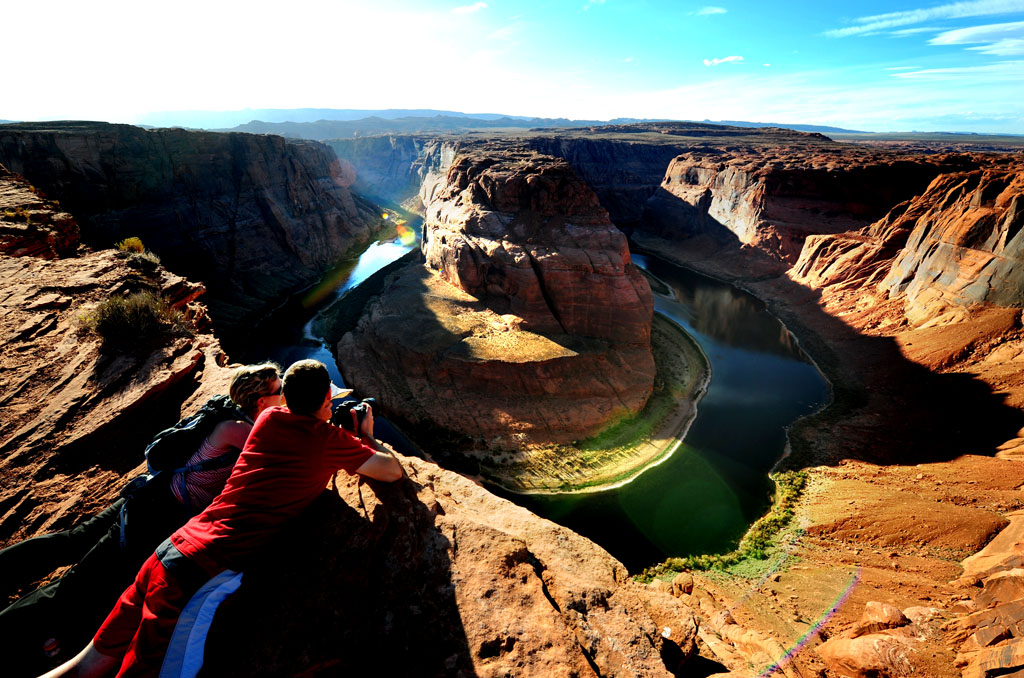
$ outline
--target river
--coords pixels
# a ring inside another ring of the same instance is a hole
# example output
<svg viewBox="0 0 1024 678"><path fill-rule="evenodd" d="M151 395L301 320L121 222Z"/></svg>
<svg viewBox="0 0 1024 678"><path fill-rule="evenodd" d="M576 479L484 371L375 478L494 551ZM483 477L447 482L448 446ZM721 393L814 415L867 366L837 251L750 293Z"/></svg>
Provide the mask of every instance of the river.
<svg viewBox="0 0 1024 678"><path fill-rule="evenodd" d="M792 334L755 297L734 287L649 256L633 255L634 261L665 285L655 293L655 310L682 326L701 346L711 365L712 378L684 443L671 457L622 487L598 493L538 496L504 495L512 500L595 541L635 571L671 556L721 552L732 549L750 524L767 510L773 487L766 474L784 452L786 426L826 404L829 393L824 378L805 356ZM314 313L418 245L403 243L397 238L377 241L354 263L340 265L317 286L276 314L259 344L251 344L240 359L248 361L270 358L285 366L303 357L324 361L337 384L343 382L331 352L311 331Z"/></svg>

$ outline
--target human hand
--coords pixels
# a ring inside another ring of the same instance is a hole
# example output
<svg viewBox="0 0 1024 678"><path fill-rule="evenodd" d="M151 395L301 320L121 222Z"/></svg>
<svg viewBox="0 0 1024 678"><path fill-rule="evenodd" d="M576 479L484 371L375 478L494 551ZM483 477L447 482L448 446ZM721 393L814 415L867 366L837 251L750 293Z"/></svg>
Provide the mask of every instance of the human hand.
<svg viewBox="0 0 1024 678"><path fill-rule="evenodd" d="M360 423L359 416L353 408L352 414L353 418L354 428L362 437L373 438L374 422L372 406L368 403L363 402L362 405L364 409Z"/></svg>

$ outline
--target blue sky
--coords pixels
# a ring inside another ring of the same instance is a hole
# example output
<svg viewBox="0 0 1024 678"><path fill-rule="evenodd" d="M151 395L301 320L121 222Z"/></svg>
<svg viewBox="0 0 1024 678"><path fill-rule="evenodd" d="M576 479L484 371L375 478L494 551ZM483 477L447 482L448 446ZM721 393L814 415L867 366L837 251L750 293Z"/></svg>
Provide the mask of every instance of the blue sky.
<svg viewBox="0 0 1024 678"><path fill-rule="evenodd" d="M326 107L343 108L422 108L592 119L623 117L766 121L831 125L866 130L939 130L1024 133L1024 0L967 0L959 2L857 2L837 9L818 2L677 2L609 0L490 0L451 2L384 0L365 2L180 0L172 4L100 0L89 3L56 0L4 5L8 66L0 99L0 119L96 119L133 123L154 110Z"/></svg>

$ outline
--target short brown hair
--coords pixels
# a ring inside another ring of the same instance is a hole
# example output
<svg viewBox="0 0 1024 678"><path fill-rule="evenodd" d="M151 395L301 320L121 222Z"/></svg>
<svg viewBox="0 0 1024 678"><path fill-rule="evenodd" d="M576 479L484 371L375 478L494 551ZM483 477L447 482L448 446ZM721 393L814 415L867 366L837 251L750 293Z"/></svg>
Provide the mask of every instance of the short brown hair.
<svg viewBox="0 0 1024 678"><path fill-rule="evenodd" d="M277 364L270 362L260 364L243 366L236 369L232 377L229 389L229 395L232 401L244 412L251 417L254 416L259 398L270 395L272 383L280 377L280 368Z"/></svg>
<svg viewBox="0 0 1024 678"><path fill-rule="evenodd" d="M325 396L329 393L331 380L327 369L321 362L310 359L296 361L286 371L284 377L284 394L288 409L295 414L312 415L320 409L324 402Z"/></svg>

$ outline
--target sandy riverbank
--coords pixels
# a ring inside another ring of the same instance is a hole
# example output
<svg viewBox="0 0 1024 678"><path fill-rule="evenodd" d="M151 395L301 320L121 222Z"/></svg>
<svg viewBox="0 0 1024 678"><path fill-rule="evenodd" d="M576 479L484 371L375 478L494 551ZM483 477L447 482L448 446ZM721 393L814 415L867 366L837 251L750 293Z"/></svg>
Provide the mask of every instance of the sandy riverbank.
<svg viewBox="0 0 1024 678"><path fill-rule="evenodd" d="M640 414L616 423L598 435L571 445L536 446L512 456L495 458L483 453L477 454L484 480L516 493L547 494L603 491L628 483L644 471L664 461L677 449L696 416L698 402L705 392L710 378L710 367L699 346L684 330L667 318L656 314L652 327L652 349L657 370L654 393Z"/></svg>

